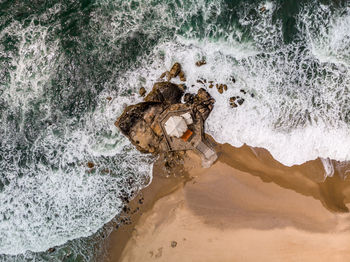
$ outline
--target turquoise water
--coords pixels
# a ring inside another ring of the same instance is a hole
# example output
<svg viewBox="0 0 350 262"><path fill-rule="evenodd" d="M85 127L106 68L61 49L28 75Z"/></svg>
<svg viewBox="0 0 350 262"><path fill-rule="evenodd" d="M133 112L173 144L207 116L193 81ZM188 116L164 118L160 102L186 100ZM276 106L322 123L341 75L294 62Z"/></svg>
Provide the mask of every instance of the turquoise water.
<svg viewBox="0 0 350 262"><path fill-rule="evenodd" d="M344 1L186 1L182 0L168 1L0 1L0 261L95 261L94 254L101 252L101 243L111 229L102 227L121 211L123 197L131 196L150 181L152 157L138 153L114 126L114 122L123 109L124 105L141 101L136 91L143 85L148 91L161 73L176 61L181 63L187 76L187 85L194 93L198 88L197 79L202 78L228 84L229 90L221 96L213 89L208 89L217 102L206 124L207 131L219 142L228 142L235 146L246 144L267 148L276 159L287 165L299 164L321 156L325 164L325 175L332 175L329 158L345 161L350 160L350 110L348 89L350 85L350 6ZM243 105L235 109L229 108L228 97L239 95L242 88L255 96L247 96ZM206 58L207 65L199 68L195 66L195 61ZM91 171L86 165L91 161L96 166ZM54 246L57 251L50 253L44 251ZM236 83L229 82L232 76L236 79Z"/></svg>

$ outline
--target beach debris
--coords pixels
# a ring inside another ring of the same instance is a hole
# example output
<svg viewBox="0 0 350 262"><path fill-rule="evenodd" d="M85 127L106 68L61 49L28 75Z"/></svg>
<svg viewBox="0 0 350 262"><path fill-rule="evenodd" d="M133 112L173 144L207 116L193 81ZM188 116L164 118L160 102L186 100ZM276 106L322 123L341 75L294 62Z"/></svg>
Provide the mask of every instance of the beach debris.
<svg viewBox="0 0 350 262"><path fill-rule="evenodd" d="M88 162L87 165L87 167L91 169L95 167L93 166L95 166L93 162Z"/></svg>
<svg viewBox="0 0 350 262"><path fill-rule="evenodd" d="M111 101L112 99L112 97L108 96L106 99L106 100Z"/></svg>
<svg viewBox="0 0 350 262"><path fill-rule="evenodd" d="M143 95L144 97L146 93L146 89L143 87L142 86L139 90L139 95L143 97Z"/></svg>
<svg viewBox="0 0 350 262"><path fill-rule="evenodd" d="M198 61L194 64L199 67L206 64L206 61L203 59Z"/></svg>
<svg viewBox="0 0 350 262"><path fill-rule="evenodd" d="M174 248L177 246L177 242L175 241L171 241L171 247Z"/></svg>

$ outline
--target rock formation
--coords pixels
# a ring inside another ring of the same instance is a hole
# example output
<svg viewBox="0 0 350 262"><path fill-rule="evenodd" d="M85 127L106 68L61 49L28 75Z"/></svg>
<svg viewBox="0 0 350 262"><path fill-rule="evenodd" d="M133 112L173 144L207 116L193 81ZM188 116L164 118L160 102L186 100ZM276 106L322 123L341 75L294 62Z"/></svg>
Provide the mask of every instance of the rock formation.
<svg viewBox="0 0 350 262"><path fill-rule="evenodd" d="M138 150L144 153L151 153L155 155L159 153L180 150L186 150L191 147L184 148L180 148L172 145L177 145L176 138L169 138L165 133L162 124L162 120L168 112L172 113L177 112L189 112L193 117L194 122L190 128L194 131L203 129L203 124L209 115L213 108L215 101L205 89L200 88L196 94L192 94L188 93L184 95L185 89L185 85L179 85L167 81L155 83L151 91L144 99L144 101L135 105L127 106L122 114L115 123L115 124L121 131L131 142ZM184 76L179 63L175 63L169 73L171 77ZM203 137L203 133L199 131L198 137ZM179 145L184 142L179 138ZM183 95L185 104L181 102ZM199 125L202 129L197 129ZM195 146L193 141L191 146Z"/></svg>

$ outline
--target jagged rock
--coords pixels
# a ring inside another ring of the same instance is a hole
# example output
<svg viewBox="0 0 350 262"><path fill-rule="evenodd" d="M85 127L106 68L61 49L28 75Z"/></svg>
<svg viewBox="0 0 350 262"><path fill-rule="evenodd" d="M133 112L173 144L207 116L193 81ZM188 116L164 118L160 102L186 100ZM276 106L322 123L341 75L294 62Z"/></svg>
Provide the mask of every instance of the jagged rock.
<svg viewBox="0 0 350 262"><path fill-rule="evenodd" d="M112 96L111 98L110 96L106 98L109 102L110 101L112 100Z"/></svg>
<svg viewBox="0 0 350 262"><path fill-rule="evenodd" d="M184 96L184 102L187 103L193 103L194 98L194 94L188 93L187 92Z"/></svg>
<svg viewBox="0 0 350 262"><path fill-rule="evenodd" d="M148 102L157 102L173 104L174 103L179 103L184 92L179 86L170 82L158 82L156 83L155 83L151 92L146 96L144 100Z"/></svg>
<svg viewBox="0 0 350 262"><path fill-rule="evenodd" d="M139 90L139 92L140 96L144 96L146 93L146 89L143 87L142 86Z"/></svg>
<svg viewBox="0 0 350 262"><path fill-rule="evenodd" d="M207 100L211 98L210 94L203 88L200 88L198 91L196 96L194 97L196 98L198 102L202 102Z"/></svg>
<svg viewBox="0 0 350 262"><path fill-rule="evenodd" d="M180 74L181 70L181 66L177 61L172 67L170 71L170 76L173 78L177 77Z"/></svg>
<svg viewBox="0 0 350 262"><path fill-rule="evenodd" d="M199 67L206 64L206 61L204 60L200 60L195 63L197 67L198 66Z"/></svg>

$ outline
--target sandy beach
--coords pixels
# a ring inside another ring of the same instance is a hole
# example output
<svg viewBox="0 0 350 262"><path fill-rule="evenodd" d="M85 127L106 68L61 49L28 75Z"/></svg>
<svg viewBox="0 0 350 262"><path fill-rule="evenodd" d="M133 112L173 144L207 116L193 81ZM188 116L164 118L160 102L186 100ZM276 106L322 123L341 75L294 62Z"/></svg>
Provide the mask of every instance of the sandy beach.
<svg viewBox="0 0 350 262"><path fill-rule="evenodd" d="M348 245L350 240L348 207L350 199L350 184L348 179L342 179L337 173L331 178L324 179L324 170L321 160L310 161L299 166L287 167L275 161L266 150L248 147L236 148L229 145L220 145L216 148L219 153L219 160L209 168L202 168L200 160L195 154L189 153L185 161L184 168L176 178L166 178L158 175L160 167L154 166L154 179L151 185L142 192L146 201L140 211L133 219L133 224L122 227L111 234L108 241L108 257L106 261L255 261L350 261L350 249Z"/></svg>

